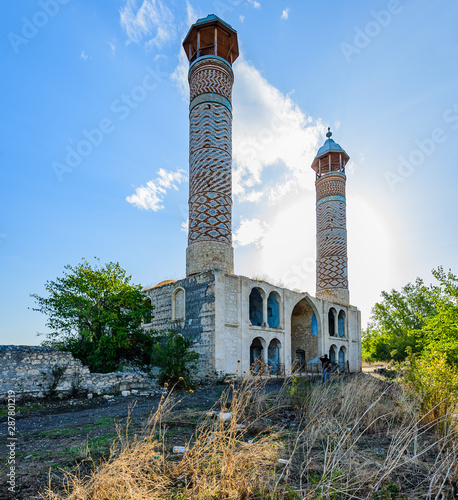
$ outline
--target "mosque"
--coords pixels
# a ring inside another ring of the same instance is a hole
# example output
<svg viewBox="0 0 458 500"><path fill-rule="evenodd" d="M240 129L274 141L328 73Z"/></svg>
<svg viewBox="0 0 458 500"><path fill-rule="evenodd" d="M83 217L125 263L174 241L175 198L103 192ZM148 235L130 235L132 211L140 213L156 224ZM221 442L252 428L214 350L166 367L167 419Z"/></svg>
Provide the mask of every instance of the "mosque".
<svg viewBox="0 0 458 500"><path fill-rule="evenodd" d="M173 329L192 339L199 355L199 375L208 377L252 371L258 360L268 365L273 373L289 375L293 363L316 363L319 356L325 353L343 370L354 372L361 370L361 326L360 311L350 304L347 273L346 182L345 168L350 156L333 140L329 131L311 166L316 175L316 295L302 293L234 274L234 251L232 243L232 88L234 81L232 65L239 55L237 31L213 14L197 21L190 29L182 45L189 60L190 110L189 175L189 228L186 258L186 278L176 281L166 281L144 291L154 307L154 317L143 328L159 330Z"/></svg>

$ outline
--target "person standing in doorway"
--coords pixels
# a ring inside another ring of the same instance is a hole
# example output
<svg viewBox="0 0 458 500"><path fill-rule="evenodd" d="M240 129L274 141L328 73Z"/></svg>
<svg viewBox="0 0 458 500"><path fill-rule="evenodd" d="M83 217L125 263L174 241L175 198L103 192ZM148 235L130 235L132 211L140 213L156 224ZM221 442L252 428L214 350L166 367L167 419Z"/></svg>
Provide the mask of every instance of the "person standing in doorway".
<svg viewBox="0 0 458 500"><path fill-rule="evenodd" d="M323 383L326 383L326 381L330 381L330 378L332 366L330 359L329 359L327 354L322 355L324 356L318 357L322 364L322 367Z"/></svg>

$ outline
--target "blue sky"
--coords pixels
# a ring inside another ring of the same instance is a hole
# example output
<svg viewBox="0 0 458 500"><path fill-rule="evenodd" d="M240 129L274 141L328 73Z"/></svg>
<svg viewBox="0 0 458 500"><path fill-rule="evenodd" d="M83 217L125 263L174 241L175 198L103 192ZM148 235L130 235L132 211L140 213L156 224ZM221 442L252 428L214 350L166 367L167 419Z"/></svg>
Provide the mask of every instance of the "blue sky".
<svg viewBox="0 0 458 500"><path fill-rule="evenodd" d="M85 0L25 0L5 4L0 23L1 82L2 110L0 121L0 343L5 344L39 344L38 332L45 332L45 317L28 309L34 305L29 293L44 294L44 283L62 274L64 266L97 256L104 262L117 261L142 285L153 285L164 279L180 279L185 273L188 149L187 63L180 44L192 22L210 13L216 13L238 31L241 55L234 65L234 200L233 221L236 273L266 279L315 294L315 226L313 156L324 141L327 126L351 157L347 172L350 301L361 309L364 326L381 291L400 287L420 276L430 280L430 270L440 264L457 272L458 89L458 4L452 1L390 0L339 2L244 0L114 0L96 3Z"/></svg>

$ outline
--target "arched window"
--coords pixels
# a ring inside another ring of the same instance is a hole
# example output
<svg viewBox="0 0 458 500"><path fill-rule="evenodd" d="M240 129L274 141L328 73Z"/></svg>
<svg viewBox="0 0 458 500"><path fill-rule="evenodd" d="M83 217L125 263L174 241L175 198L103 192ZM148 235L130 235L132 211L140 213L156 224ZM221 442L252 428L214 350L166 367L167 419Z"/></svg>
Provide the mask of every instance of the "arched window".
<svg viewBox="0 0 458 500"><path fill-rule="evenodd" d="M333 344L330 348L329 353L329 357L330 361L334 364L336 363L337 349L338 348L334 345Z"/></svg>
<svg viewBox="0 0 458 500"><path fill-rule="evenodd" d="M344 337L345 335L345 313L342 309L339 313L338 318L338 333L339 337Z"/></svg>
<svg viewBox="0 0 458 500"><path fill-rule="evenodd" d="M311 323L312 336L313 335L317 336L318 334L318 328L317 319L315 313L313 313Z"/></svg>
<svg viewBox="0 0 458 500"><path fill-rule="evenodd" d="M257 288L253 288L250 294L249 301L249 318L252 326L262 326L263 322L263 300L262 296L260 292Z"/></svg>
<svg viewBox="0 0 458 500"><path fill-rule="evenodd" d="M346 351L345 347L342 346L339 351L339 369L342 373L343 372L345 371L346 359Z"/></svg>
<svg viewBox="0 0 458 500"><path fill-rule="evenodd" d="M152 311L151 309L147 311L144 318L144 324L150 324L152 321ZM148 298L145 300L149 303L150 307L152 304L151 300L152 299Z"/></svg>
<svg viewBox="0 0 458 500"><path fill-rule="evenodd" d="M336 332L335 331L335 320L336 312L332 307L329 311L328 316L328 321L329 335L331 336L335 336Z"/></svg>
<svg viewBox="0 0 458 500"><path fill-rule="evenodd" d="M172 319L176 321L181 321L185 319L185 293L184 289L180 288L175 290L173 294L172 311Z"/></svg>
<svg viewBox="0 0 458 500"><path fill-rule="evenodd" d="M279 311L279 302L275 293L271 292L269 295L267 303L268 316L267 321L268 319L268 326L271 328L278 328L280 322Z"/></svg>

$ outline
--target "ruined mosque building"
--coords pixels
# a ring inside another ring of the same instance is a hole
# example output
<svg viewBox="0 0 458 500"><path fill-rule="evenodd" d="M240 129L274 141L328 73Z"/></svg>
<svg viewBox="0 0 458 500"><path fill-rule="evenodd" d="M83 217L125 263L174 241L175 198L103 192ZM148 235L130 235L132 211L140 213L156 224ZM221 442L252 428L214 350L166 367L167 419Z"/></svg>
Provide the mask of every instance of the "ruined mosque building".
<svg viewBox="0 0 458 500"><path fill-rule="evenodd" d="M361 370L361 330L359 309L350 305L347 274L346 181L345 167L350 157L332 138L329 131L311 166L316 174L316 218L317 224L316 297L234 274L234 250L232 244L232 88L234 81L232 65L239 55L236 31L214 14L197 21L190 29L182 45L189 60L190 110L189 175L189 231L186 258L186 278L176 281L166 281L144 291L154 307L154 318L143 327L159 330L173 329L192 339L200 358L200 376L210 376L248 372L260 360L270 366L273 372L289 374L293 362L314 363L325 352L341 368L353 372Z"/></svg>

